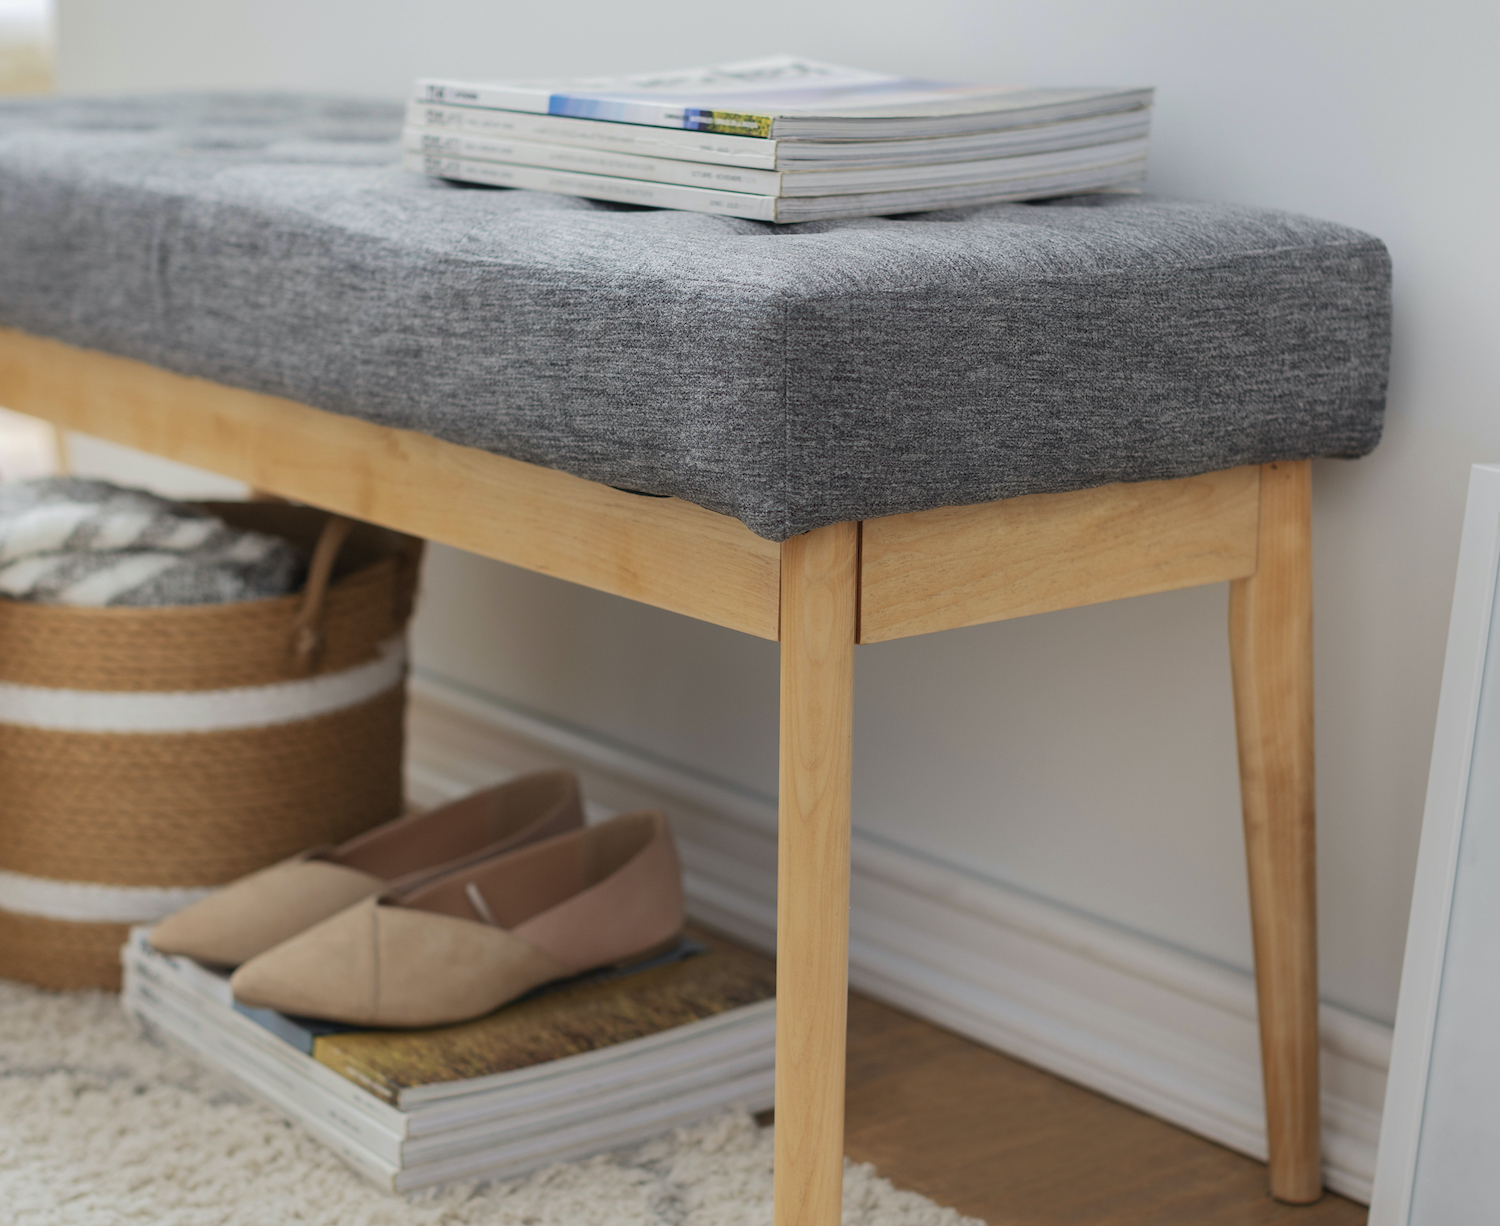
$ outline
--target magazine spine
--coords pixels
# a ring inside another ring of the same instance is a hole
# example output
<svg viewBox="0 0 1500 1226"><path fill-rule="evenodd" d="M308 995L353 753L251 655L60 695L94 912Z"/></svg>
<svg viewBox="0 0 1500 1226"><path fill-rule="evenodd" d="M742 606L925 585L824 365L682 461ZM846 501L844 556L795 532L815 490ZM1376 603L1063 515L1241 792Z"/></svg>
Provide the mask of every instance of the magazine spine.
<svg viewBox="0 0 1500 1226"><path fill-rule="evenodd" d="M779 142L769 139L730 136L626 124L605 123L568 117L411 101L406 108L407 125L476 135L570 145L642 156L673 158L746 168L776 170Z"/></svg>
<svg viewBox="0 0 1500 1226"><path fill-rule="evenodd" d="M197 995L232 1008L232 994L227 975L216 974L188 958L160 953L149 943L150 925L142 925L131 928L125 947L121 951L122 965L128 967L132 961L145 968L155 968Z"/></svg>
<svg viewBox="0 0 1500 1226"><path fill-rule="evenodd" d="M150 986L178 1006L178 1011L202 1020L201 1024L220 1035L220 1042L233 1043L280 1067L284 1072L341 1104L341 1110L355 1112L381 1133L400 1137L408 1132L409 1118L405 1112L369 1093L290 1044L184 980L170 964L164 966L132 949L125 959L126 983Z"/></svg>
<svg viewBox="0 0 1500 1226"><path fill-rule="evenodd" d="M138 983L124 992L124 1006L135 1016L195 1054L213 1072L238 1086L253 1098L297 1124L363 1176L389 1191L397 1190L398 1163L386 1159L351 1138L340 1124L329 1121L267 1075L264 1068L244 1061L203 1037L181 1014L153 999L150 989Z"/></svg>
<svg viewBox="0 0 1500 1226"><path fill-rule="evenodd" d="M418 101L569 116L577 118L754 137L770 137L777 116L767 114L703 109L579 94L555 93L542 89L518 86L472 84L432 79L419 79L415 86Z"/></svg>
<svg viewBox="0 0 1500 1226"><path fill-rule="evenodd" d="M693 211L764 221L777 221L777 197L713 190L604 176L450 157L436 157L407 152L403 157L406 168L434 177L506 187L530 189L645 206Z"/></svg>
<svg viewBox="0 0 1500 1226"><path fill-rule="evenodd" d="M404 150L429 156L456 157L609 176L653 182L766 195L780 195L784 183L780 172L730 167L687 161L491 137L459 135L428 128L407 128L403 135Z"/></svg>

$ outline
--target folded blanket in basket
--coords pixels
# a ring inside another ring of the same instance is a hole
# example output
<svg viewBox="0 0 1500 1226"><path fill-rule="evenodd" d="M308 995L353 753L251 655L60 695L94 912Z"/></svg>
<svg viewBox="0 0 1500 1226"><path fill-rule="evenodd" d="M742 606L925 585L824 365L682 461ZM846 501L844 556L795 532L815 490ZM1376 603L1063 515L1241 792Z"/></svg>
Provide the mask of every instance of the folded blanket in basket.
<svg viewBox="0 0 1500 1226"><path fill-rule="evenodd" d="M80 606L155 606L218 603L279 596L294 591L301 581L306 561L292 544L277 537L233 527L205 511L103 481L71 477L54 477L0 484L0 596L41 603Z"/></svg>

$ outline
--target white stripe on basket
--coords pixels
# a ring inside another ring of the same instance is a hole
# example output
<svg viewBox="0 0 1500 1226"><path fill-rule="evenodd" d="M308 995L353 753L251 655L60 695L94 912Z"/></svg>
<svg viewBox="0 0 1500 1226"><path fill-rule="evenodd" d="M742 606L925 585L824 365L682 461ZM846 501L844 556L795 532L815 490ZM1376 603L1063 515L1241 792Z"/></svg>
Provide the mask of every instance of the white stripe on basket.
<svg viewBox="0 0 1500 1226"><path fill-rule="evenodd" d="M378 696L403 681L406 665L405 637L395 637L381 644L376 660L335 673L267 685L204 691L160 692L96 692L0 683L0 723L54 731L86 733L177 733L223 731L282 724L337 712Z"/></svg>
<svg viewBox="0 0 1500 1226"><path fill-rule="evenodd" d="M0 909L13 913L63 921L102 923L140 923L153 922L209 895L218 887L175 888L159 887L133 887L53 880L0 870Z"/></svg>

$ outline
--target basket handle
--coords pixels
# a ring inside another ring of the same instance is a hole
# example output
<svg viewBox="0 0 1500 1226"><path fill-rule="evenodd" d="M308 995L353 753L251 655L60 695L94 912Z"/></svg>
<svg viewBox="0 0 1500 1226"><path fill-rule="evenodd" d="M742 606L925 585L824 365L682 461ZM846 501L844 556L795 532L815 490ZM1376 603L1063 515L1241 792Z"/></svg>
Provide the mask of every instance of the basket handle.
<svg viewBox="0 0 1500 1226"><path fill-rule="evenodd" d="M304 676L315 669L324 644L323 615L327 591L338 556L354 525L353 520L334 514L329 516L321 532L312 556L302 606L292 623L290 647L294 665Z"/></svg>

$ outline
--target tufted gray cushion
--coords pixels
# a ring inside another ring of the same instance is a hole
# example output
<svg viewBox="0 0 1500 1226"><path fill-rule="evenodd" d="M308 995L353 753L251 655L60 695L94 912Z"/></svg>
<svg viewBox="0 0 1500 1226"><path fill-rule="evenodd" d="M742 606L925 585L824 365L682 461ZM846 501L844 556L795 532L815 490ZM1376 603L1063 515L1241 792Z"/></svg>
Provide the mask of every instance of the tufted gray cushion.
<svg viewBox="0 0 1500 1226"><path fill-rule="evenodd" d="M178 96L0 103L0 323L645 491L672 494L735 516L773 540L831 522L1111 482L1176 476L1271 459L1364 455L1379 439L1387 369L1389 261L1379 240L1341 226L1269 210L1114 194L900 217L784 226L430 181L395 166L398 105L292 96Z"/></svg>

